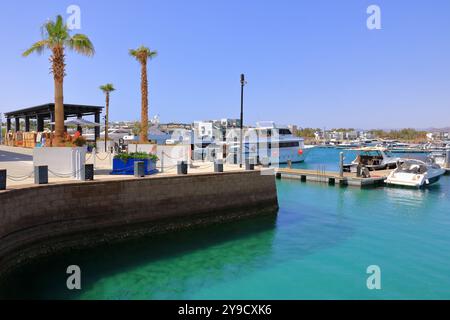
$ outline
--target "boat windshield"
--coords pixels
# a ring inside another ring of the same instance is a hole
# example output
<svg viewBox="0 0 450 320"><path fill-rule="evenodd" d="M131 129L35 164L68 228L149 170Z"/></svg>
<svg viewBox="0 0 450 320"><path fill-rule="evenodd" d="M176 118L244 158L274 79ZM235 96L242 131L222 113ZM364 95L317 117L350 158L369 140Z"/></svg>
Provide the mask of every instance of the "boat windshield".
<svg viewBox="0 0 450 320"><path fill-rule="evenodd" d="M361 152L360 156L371 157L380 157L381 155L381 153L380 152L375 150L376 151L367 151Z"/></svg>
<svg viewBox="0 0 450 320"><path fill-rule="evenodd" d="M401 164L397 171L399 172L406 173L419 174L423 174L427 172L427 167L424 163L416 162L408 162L408 161L402 164Z"/></svg>

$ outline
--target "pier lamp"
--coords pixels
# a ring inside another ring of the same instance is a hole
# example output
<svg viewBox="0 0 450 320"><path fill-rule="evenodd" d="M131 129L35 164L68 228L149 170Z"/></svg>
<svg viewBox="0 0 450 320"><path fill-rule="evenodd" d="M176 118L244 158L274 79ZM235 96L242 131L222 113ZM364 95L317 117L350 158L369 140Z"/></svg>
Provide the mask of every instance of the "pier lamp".
<svg viewBox="0 0 450 320"><path fill-rule="evenodd" d="M247 83L245 79L245 75L241 73L241 104L240 123L240 168L242 168L243 164L243 157L244 153L243 146L243 132L244 112L244 87Z"/></svg>
<svg viewBox="0 0 450 320"><path fill-rule="evenodd" d="M103 116L105 127L105 133L104 137L105 141L104 145L105 151L107 154L107 150L108 146L107 148L108 138L108 131L107 133L108 125L107 120L108 120L106 116L106 115Z"/></svg>

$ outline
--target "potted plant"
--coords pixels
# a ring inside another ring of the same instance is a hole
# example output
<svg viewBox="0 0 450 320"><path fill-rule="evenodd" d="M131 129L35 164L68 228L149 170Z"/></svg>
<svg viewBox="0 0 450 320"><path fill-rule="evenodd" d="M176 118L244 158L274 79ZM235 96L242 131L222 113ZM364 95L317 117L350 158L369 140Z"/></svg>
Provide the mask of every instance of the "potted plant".
<svg viewBox="0 0 450 320"><path fill-rule="evenodd" d="M63 139L58 141L58 147L54 147L54 140L52 134L44 134L44 138L42 140L42 147L33 149L33 166L39 166L46 165L52 172L66 176L70 175L74 178L80 179L84 179L85 162L86 162L87 143L86 139L77 132L74 136L64 133Z"/></svg>
<svg viewBox="0 0 450 320"><path fill-rule="evenodd" d="M157 173L156 164L159 158L155 155L150 153L140 152L134 153L121 153L115 156L113 160L113 170L111 174L116 175L134 175L134 165L136 161L140 161L144 162L145 172L146 175L149 175Z"/></svg>

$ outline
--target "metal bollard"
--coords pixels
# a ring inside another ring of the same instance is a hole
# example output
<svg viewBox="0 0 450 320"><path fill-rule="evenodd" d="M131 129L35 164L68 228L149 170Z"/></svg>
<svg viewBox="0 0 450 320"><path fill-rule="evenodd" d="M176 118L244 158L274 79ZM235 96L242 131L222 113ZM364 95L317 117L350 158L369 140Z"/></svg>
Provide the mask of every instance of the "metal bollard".
<svg viewBox="0 0 450 320"><path fill-rule="evenodd" d="M85 181L93 181L94 179L94 165L92 164L86 164L85 167Z"/></svg>
<svg viewBox="0 0 450 320"><path fill-rule="evenodd" d="M7 171L8 170L0 170L0 190L6 190Z"/></svg>
<svg viewBox="0 0 450 320"><path fill-rule="evenodd" d="M134 164L134 176L137 178L145 177L145 163L142 161L135 161Z"/></svg>
<svg viewBox="0 0 450 320"><path fill-rule="evenodd" d="M222 159L217 159L216 161L215 159L214 166L214 172L216 173L220 173L224 172L224 168L223 161Z"/></svg>
<svg viewBox="0 0 450 320"><path fill-rule="evenodd" d="M177 165L177 174L180 175L187 175L188 173L188 164L184 161L179 161Z"/></svg>
<svg viewBox="0 0 450 320"><path fill-rule="evenodd" d="M292 167L292 160L287 160L287 165L290 170Z"/></svg>
<svg viewBox="0 0 450 320"><path fill-rule="evenodd" d="M48 184L48 166L36 166L34 169L34 183L37 184L41 185L42 184Z"/></svg>
<svg viewBox="0 0 450 320"><path fill-rule="evenodd" d="M344 176L344 153L342 152L340 152L340 156L339 167L340 171L339 172L339 176L342 177Z"/></svg>
<svg viewBox="0 0 450 320"><path fill-rule="evenodd" d="M249 158L245 159L245 170L249 171L253 171L255 166L255 162L253 158Z"/></svg>

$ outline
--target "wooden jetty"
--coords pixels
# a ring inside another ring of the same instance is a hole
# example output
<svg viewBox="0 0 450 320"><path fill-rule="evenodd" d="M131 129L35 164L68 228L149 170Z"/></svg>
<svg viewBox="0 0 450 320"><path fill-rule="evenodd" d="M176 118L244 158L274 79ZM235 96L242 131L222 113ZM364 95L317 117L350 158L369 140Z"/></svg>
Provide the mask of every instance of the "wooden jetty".
<svg viewBox="0 0 450 320"><path fill-rule="evenodd" d="M280 168L276 170L276 177L279 179L292 179L299 180L303 182L314 182L325 183L336 186L353 186L362 188L367 187L385 186L385 180L392 170L370 171L370 177L365 178L356 176L356 173L349 173L345 172L342 176L337 172L332 172L320 170L288 169L290 168Z"/></svg>

